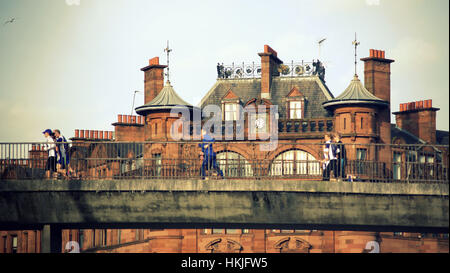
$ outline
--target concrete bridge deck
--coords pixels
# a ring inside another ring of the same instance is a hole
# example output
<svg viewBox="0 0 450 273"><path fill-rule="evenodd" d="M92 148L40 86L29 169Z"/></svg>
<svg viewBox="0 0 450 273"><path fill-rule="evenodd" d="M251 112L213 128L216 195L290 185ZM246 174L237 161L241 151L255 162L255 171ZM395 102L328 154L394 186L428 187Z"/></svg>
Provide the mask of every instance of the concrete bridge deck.
<svg viewBox="0 0 450 273"><path fill-rule="evenodd" d="M0 181L0 229L21 229L51 225L57 225L63 228L109 228L160 227L171 228L241 227L255 228L288 227L298 229L310 229L404 231L448 232L449 211L448 184L340 182L285 180L137 180L102 180L92 181L12 180Z"/></svg>

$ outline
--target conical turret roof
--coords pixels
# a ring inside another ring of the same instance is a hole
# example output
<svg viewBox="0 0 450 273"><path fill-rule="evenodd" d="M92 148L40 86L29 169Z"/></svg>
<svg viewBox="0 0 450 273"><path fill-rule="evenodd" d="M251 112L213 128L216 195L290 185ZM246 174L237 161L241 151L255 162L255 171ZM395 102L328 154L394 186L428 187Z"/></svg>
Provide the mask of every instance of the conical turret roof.
<svg viewBox="0 0 450 273"><path fill-rule="evenodd" d="M353 79L350 84L345 90L344 92L337 97L331 100L324 102L322 106L327 107L344 104L372 104L382 106L386 106L390 103L377 97L365 88L361 82L356 74L355 74Z"/></svg>
<svg viewBox="0 0 450 273"><path fill-rule="evenodd" d="M159 93L153 100L146 104L135 109L138 114L141 114L149 111L156 110L161 110L165 109L169 110L178 106L185 106L190 108L194 107L192 105L184 101L175 91L169 81L167 81L163 88Z"/></svg>

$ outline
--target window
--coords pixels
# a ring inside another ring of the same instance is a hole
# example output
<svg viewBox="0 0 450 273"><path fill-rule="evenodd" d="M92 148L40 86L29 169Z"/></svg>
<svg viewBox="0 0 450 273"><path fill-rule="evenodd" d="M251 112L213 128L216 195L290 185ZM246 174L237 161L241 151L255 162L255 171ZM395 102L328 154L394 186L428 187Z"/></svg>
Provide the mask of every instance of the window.
<svg viewBox="0 0 450 273"><path fill-rule="evenodd" d="M144 229L136 229L135 233L136 235L135 239L136 241L140 241L144 239Z"/></svg>
<svg viewBox="0 0 450 273"><path fill-rule="evenodd" d="M23 233L24 248L23 252L26 253L28 253L28 233L26 232Z"/></svg>
<svg viewBox="0 0 450 273"><path fill-rule="evenodd" d="M95 235L96 231L94 228L92 231L92 247L95 247L96 245L96 233Z"/></svg>
<svg viewBox="0 0 450 273"><path fill-rule="evenodd" d="M361 130L363 127L363 117L361 117Z"/></svg>
<svg viewBox="0 0 450 273"><path fill-rule="evenodd" d="M301 150L291 150L282 153L277 156L273 161L271 167L270 174L273 175L320 175L321 173L320 163L311 154Z"/></svg>
<svg viewBox="0 0 450 273"><path fill-rule="evenodd" d="M235 152L225 151L227 152L223 152L217 153L217 163L219 167L223 172L224 176L229 177L246 177L253 176L253 172L251 164L241 155Z"/></svg>
<svg viewBox="0 0 450 273"><path fill-rule="evenodd" d="M402 153L400 152L394 152L393 159L393 179L399 180L400 178L401 180L401 163Z"/></svg>
<svg viewBox="0 0 450 273"><path fill-rule="evenodd" d="M108 232L107 234L107 229L103 229L102 232L102 245L105 246L107 245L107 236Z"/></svg>
<svg viewBox="0 0 450 273"><path fill-rule="evenodd" d="M18 239L17 235L13 235L12 238L12 253L15 253L13 254L17 253L18 249Z"/></svg>
<svg viewBox="0 0 450 273"><path fill-rule="evenodd" d="M250 234L249 229L242 229L242 234L249 234L249 232Z"/></svg>
<svg viewBox="0 0 450 273"><path fill-rule="evenodd" d="M238 234L239 233L239 229L226 229L226 234Z"/></svg>
<svg viewBox="0 0 450 273"><path fill-rule="evenodd" d="M301 119L302 117L302 102L300 101L290 101L289 104L289 115L290 119Z"/></svg>
<svg viewBox="0 0 450 273"><path fill-rule="evenodd" d="M238 114L237 110L238 108L236 103L224 103L224 120L227 121L231 120L233 121L237 120Z"/></svg>
<svg viewBox="0 0 450 273"><path fill-rule="evenodd" d="M3 253L7 253L7 241L8 237L7 236L3 236L3 241L2 239L3 243Z"/></svg>
<svg viewBox="0 0 450 273"><path fill-rule="evenodd" d="M346 127L346 118L344 118L343 121L343 128L345 131Z"/></svg>
<svg viewBox="0 0 450 273"><path fill-rule="evenodd" d="M366 172L366 163L363 161L366 161L367 155L367 149L363 148L357 148L357 159L356 166L358 175L359 174L365 174Z"/></svg>
<svg viewBox="0 0 450 273"><path fill-rule="evenodd" d="M357 148L357 160L364 161L366 160L367 153L367 149L363 148Z"/></svg>
<svg viewBox="0 0 450 273"><path fill-rule="evenodd" d="M117 232L117 243L120 244L121 242L121 229L118 229Z"/></svg>
<svg viewBox="0 0 450 273"><path fill-rule="evenodd" d="M161 174L162 158L161 154L153 154L154 174L154 176L161 176Z"/></svg>
<svg viewBox="0 0 450 273"><path fill-rule="evenodd" d="M224 233L224 229L212 229L212 234L223 234Z"/></svg>
<svg viewBox="0 0 450 273"><path fill-rule="evenodd" d="M80 229L79 232L78 241L80 249L81 250L83 249L84 237L84 230Z"/></svg>

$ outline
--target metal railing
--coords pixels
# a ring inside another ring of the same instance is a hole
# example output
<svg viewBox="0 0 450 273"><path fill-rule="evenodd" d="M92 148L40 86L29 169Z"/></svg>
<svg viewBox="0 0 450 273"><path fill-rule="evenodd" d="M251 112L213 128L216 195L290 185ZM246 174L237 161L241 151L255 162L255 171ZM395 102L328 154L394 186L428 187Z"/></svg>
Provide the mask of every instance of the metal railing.
<svg viewBox="0 0 450 273"><path fill-rule="evenodd" d="M259 149L262 141L217 141L212 144L215 153L209 156L201 153L202 142L197 141L171 142L112 142L88 141L68 142L67 165L64 169L64 158L56 156L56 164L49 160L48 151L44 150L46 143L0 143L0 180L17 179L75 179L79 180L108 179L255 179L278 179L333 180L371 182L448 183L449 173L449 146L437 145L393 145L371 144L335 144L339 151L345 151L345 156L336 161L324 161L324 143L302 143L279 140L274 151L263 151ZM55 147L58 156L58 147L63 147L63 143L58 143Z"/></svg>
<svg viewBox="0 0 450 273"><path fill-rule="evenodd" d="M252 78L261 78L261 64L253 62L249 63L234 63L234 62L230 65L218 64L217 69L218 78L227 79ZM291 62L279 65L278 70L280 77L300 77L311 76L317 74L316 66L314 66L314 62L306 62L302 60L298 62L291 61Z"/></svg>

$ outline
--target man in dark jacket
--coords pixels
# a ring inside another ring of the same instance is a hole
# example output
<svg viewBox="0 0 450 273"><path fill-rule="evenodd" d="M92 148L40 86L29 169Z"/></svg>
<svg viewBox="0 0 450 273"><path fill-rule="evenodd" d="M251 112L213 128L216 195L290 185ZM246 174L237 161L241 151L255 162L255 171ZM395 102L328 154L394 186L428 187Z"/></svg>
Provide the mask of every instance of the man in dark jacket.
<svg viewBox="0 0 450 273"><path fill-rule="evenodd" d="M338 134L336 134L334 139L336 144L336 153L337 161L336 163L337 177L342 179L346 179L345 169L346 165L346 150L345 146L342 142L341 140L341 136Z"/></svg>
<svg viewBox="0 0 450 273"><path fill-rule="evenodd" d="M201 149L201 153L203 157L201 172L202 179L204 179L206 174L205 173L206 170L210 170L211 168L216 171L223 179L223 173L220 169L217 164L216 158L216 154L213 150L212 144L215 140L210 135L206 133L206 131L202 129L202 141L203 142L198 145Z"/></svg>

